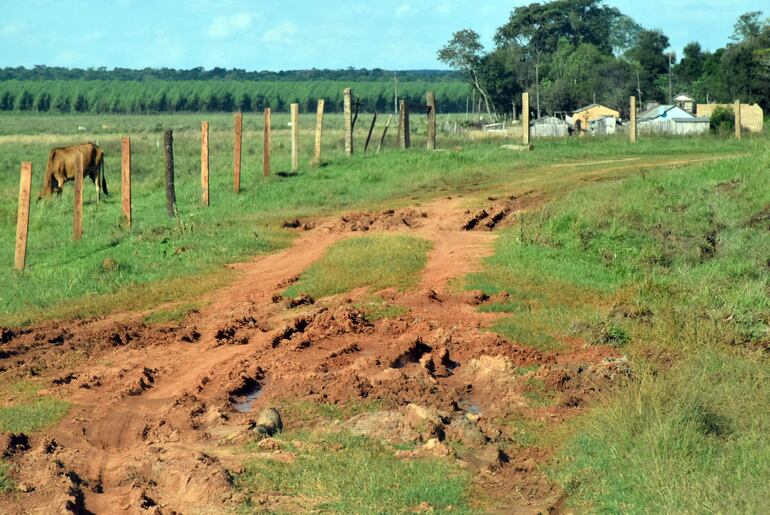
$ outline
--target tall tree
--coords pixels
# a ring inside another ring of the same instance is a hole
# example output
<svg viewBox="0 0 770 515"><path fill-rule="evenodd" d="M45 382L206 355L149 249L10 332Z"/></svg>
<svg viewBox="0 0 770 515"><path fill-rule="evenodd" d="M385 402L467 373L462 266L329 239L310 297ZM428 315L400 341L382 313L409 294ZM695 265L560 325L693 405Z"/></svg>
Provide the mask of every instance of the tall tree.
<svg viewBox="0 0 770 515"><path fill-rule="evenodd" d="M639 34L635 45L628 50L625 55L628 59L637 65L638 79L638 87L640 96L647 100L657 100L662 101L664 97L663 91L657 86L658 78L668 72L669 59L665 51L669 46L669 39L660 30L642 30Z"/></svg>
<svg viewBox="0 0 770 515"><path fill-rule="evenodd" d="M486 110L491 119L492 115L488 94L480 82L479 73L481 67L484 48L480 41L479 33L469 29L464 29L454 33L450 40L438 53L438 59L451 67L464 73L469 80L473 88L478 91L484 101Z"/></svg>

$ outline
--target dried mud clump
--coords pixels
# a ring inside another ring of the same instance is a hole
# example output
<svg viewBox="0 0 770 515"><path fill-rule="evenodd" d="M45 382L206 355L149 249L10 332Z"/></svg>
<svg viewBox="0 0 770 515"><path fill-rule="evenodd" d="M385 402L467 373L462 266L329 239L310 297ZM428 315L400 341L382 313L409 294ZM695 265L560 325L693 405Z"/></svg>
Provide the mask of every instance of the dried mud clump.
<svg viewBox="0 0 770 515"><path fill-rule="evenodd" d="M386 230L409 229L419 227L423 220L427 218L427 213L412 209L394 210L390 209L379 213L361 212L348 214L341 217L338 227L341 230L357 232L364 232L372 230Z"/></svg>

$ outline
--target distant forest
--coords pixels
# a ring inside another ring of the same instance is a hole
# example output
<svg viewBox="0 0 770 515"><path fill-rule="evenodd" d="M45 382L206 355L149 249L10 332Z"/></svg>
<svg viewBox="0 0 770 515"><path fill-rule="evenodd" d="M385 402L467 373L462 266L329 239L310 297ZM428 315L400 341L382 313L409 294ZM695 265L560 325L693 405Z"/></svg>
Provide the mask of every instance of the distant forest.
<svg viewBox="0 0 770 515"><path fill-rule="evenodd" d="M425 104L425 93L430 90L435 92L439 110L445 112L465 110L470 90L458 72L435 70L389 71L380 69L304 70L273 72L222 68L181 70L167 68L134 70L122 68L73 69L58 67L36 66L30 69L22 67L0 69L0 111L55 113L117 113L136 114L174 112L254 112L269 107L277 111L286 111L291 103L298 102L304 111L315 111L317 99L324 98L328 112L342 111L342 90L349 86L360 102L360 110L386 112L393 110L395 87L399 98L405 98L413 105Z"/></svg>

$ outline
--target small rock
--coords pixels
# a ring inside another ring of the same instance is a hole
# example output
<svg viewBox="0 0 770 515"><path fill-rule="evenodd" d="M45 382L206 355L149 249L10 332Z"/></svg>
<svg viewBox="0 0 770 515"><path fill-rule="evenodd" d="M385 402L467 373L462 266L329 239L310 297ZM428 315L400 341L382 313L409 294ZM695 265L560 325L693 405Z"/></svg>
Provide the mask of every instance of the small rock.
<svg viewBox="0 0 770 515"><path fill-rule="evenodd" d="M18 484L16 488L18 492L24 493L28 493L34 491L35 489L34 487L26 483L23 482Z"/></svg>
<svg viewBox="0 0 770 515"><path fill-rule="evenodd" d="M280 448L279 444L273 437L268 437L263 439L258 443L258 447L262 450L276 450Z"/></svg>
<svg viewBox="0 0 770 515"><path fill-rule="evenodd" d="M270 407L262 410L259 414L255 424L254 431L259 434L270 436L272 436L283 429L280 413L274 408Z"/></svg>
<svg viewBox="0 0 770 515"><path fill-rule="evenodd" d="M119 268L119 264L115 259L109 258L105 258L102 263L102 271L105 272L109 272L117 270Z"/></svg>

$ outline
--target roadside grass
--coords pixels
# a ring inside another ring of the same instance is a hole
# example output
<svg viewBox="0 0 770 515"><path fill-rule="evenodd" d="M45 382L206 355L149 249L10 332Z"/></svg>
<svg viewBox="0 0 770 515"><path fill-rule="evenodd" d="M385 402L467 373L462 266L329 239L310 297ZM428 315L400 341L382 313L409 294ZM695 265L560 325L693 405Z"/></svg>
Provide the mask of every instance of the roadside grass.
<svg viewBox="0 0 770 515"><path fill-rule="evenodd" d="M78 134L77 125L102 126L97 115L82 123L74 117L13 116L15 131L29 134L14 141L12 136L0 138L0 313L0 325L29 324L41 319L89 316L123 308L134 295L120 296L128 287L140 292L146 284L169 293L160 303L187 298L187 291L163 287L163 283L182 278L185 283L196 283L221 270L222 265L287 247L295 234L281 229L281 223L288 218L321 216L346 210L397 207L457 192L471 192L497 186L513 189L539 189L559 195L587 179L635 173L665 160L757 151L765 140L747 138L740 142L713 138L676 140L648 139L633 147L622 139L549 141L537 142L537 151L513 155L499 148L500 141L470 142L444 137L438 143L447 152L423 152L423 134L415 134L413 151L395 151L393 135L380 155L344 156L341 132L333 128L326 133L323 167L309 167L313 147L311 123L301 129L300 172L290 172L288 129L276 121L274 135L273 176L261 178L261 146L258 142L259 117L246 117L241 195L232 194L232 116L189 115L104 118L110 128L97 135ZM76 143L86 139L97 139L105 149L108 184L112 194L97 205L93 188L88 182L85 192L84 240L72 243L72 187L67 184L61 197L35 203L50 146ZM12 270L20 161L33 162L33 195L26 271L18 274ZM120 135L132 134L133 226L129 232L121 221L118 170ZM165 127L175 128L174 140L178 215L170 219L165 212L163 149L159 143ZM200 205L200 167L199 122L211 118L211 208ZM631 156L639 161L581 167L581 163ZM68 129L46 139L37 133ZM355 134L361 142L366 130L361 123ZM142 309L153 307L148 295Z"/></svg>
<svg viewBox="0 0 770 515"><path fill-rule="evenodd" d="M345 433L287 432L278 437L279 445L295 455L291 463L265 457L247 464L243 473L236 478L236 486L253 498L265 493L280 492L291 500L299 510L344 513L407 513L426 501L436 512L470 513L469 502L470 475L449 461L438 459L401 460L395 457L393 448L366 438ZM259 506L247 502L242 509L249 513Z"/></svg>
<svg viewBox="0 0 770 515"><path fill-rule="evenodd" d="M22 381L10 383L5 381L0 387L2 398L0 405L0 432L19 433L28 433L40 430L58 421L69 410L69 403L62 400L50 397L44 397L37 395L42 386L36 382Z"/></svg>
<svg viewBox="0 0 770 515"><path fill-rule="evenodd" d="M363 310L367 319L370 323L387 318L396 318L407 313L409 309L400 305L391 303L377 295L372 295L353 305L358 308Z"/></svg>
<svg viewBox="0 0 770 515"><path fill-rule="evenodd" d="M424 267L427 261L427 253L431 246L428 241L411 236L397 235L370 235L347 239L332 245L324 256L303 272L298 281L286 290L286 296L294 296L304 293L316 298L344 293L362 287L368 287L373 291L389 288L405 289L415 284L419 273Z"/></svg>
<svg viewBox="0 0 770 515"><path fill-rule="evenodd" d="M148 324L161 324L173 322L182 322L188 314L200 308L202 304L198 302L194 302L192 303L185 303L166 309L160 309L154 311L143 318L143 323Z"/></svg>
<svg viewBox="0 0 770 515"><path fill-rule="evenodd" d="M577 419L566 442L551 442L556 451L549 472L569 493L568 508L580 511L619 513L701 512L763 512L770 475L770 413L770 383L767 350L770 345L770 231L770 194L766 174L770 161L767 147L751 157L701 164L683 169L657 169L616 181L589 183L521 219L499 237L495 255L487 260L484 270L467 278L466 287L496 294L506 291L511 297L488 309L509 314L492 329L527 344L543 347L543 333L553 338L579 337L589 344L613 345L629 356L635 379L602 406ZM540 445L531 428L523 428L518 443Z"/></svg>

